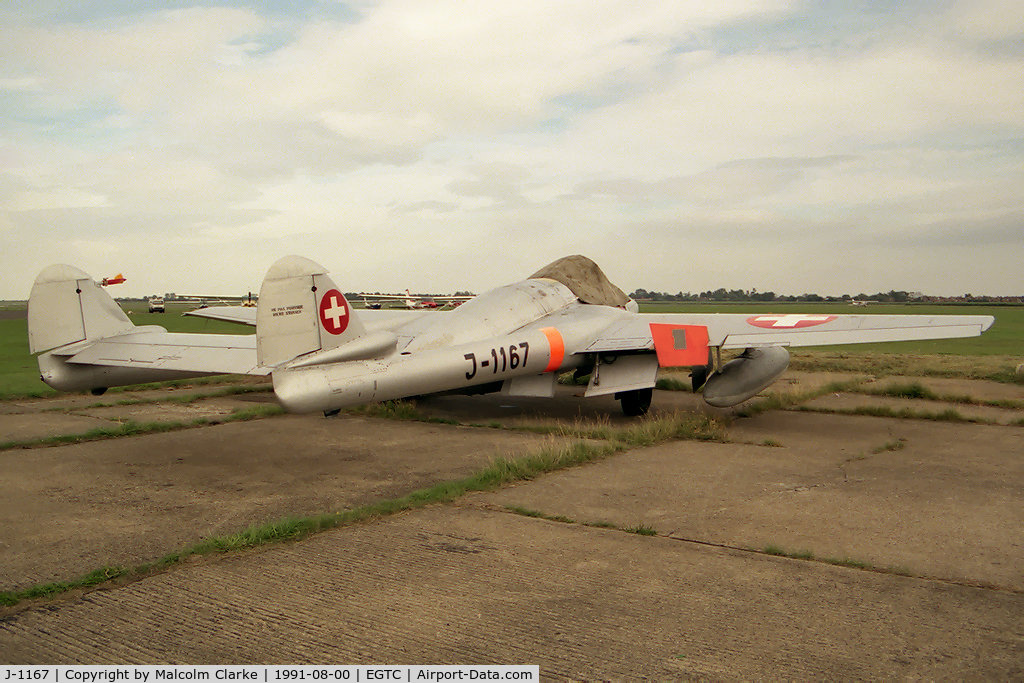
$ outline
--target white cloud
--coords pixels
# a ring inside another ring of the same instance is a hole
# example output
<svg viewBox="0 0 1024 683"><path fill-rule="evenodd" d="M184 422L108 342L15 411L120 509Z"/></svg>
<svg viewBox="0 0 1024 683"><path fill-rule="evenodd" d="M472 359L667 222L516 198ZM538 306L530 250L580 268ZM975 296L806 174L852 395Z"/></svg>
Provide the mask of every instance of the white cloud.
<svg viewBox="0 0 1024 683"><path fill-rule="evenodd" d="M64 208L83 208L90 207L94 208L110 206L106 196L71 188L58 188L50 191L28 190L20 193L1 207L10 211L27 211Z"/></svg>
<svg viewBox="0 0 1024 683"><path fill-rule="evenodd" d="M619 166L637 174L655 177L674 172L693 172L731 160L779 156L815 156L854 152L869 145L912 142L926 136L937 138L967 135L979 140L994 136L990 126L1021 128L1020 112L1024 110L1024 61L1010 62L959 52L904 46L845 56L830 55L819 51L781 54L740 54L696 64L680 58L675 76L664 89L597 111L580 126L578 148L612 154Z"/></svg>
<svg viewBox="0 0 1024 683"><path fill-rule="evenodd" d="M940 19L965 38L977 40L1000 40L1020 37L1024 32L1024 5L1018 1L1012 0L957 0Z"/></svg>
<svg viewBox="0 0 1024 683"><path fill-rule="evenodd" d="M484 289L575 250L609 262L607 270L651 279L632 285L674 290L708 286L735 269L777 284L732 283L789 292L842 269L863 239L874 240L874 263L928 263L950 257L956 227L986 243L1005 239L1024 186L1020 140L1024 132L1024 63L1011 49L990 50L989 41L1014 41L1024 16L1002 13L1001 5L963 3L900 27L887 26L884 13L857 15L863 34L845 35L841 16L826 36L804 35L815 30L802 3L781 1L677 2L431 2L387 0L361 6L362 20L349 22L262 15L255 10L202 7L73 24L10 25L0 29L0 94L8 102L0 161L0 219L27 256L9 265L12 282L31 280L42 259L65 254L52 231L73 231L82 248L66 257L107 269L111 252L119 255L119 270L142 258L167 289L182 289L179 263L237 271L237 287L257 286L261 270L282 253L306 252L369 288L392 287L391 263L402 260L405 286L435 290L439 262L459 263L457 288ZM1007 254L978 249L990 268L968 267L974 257L956 251L966 278L987 278L971 290L1005 291L1019 286L1000 275ZM730 246L724 263L701 263L700 254L719 241ZM778 269L796 255L815 265L800 270ZM671 285L691 271L702 283ZM907 236L920 237L918 253L908 254Z"/></svg>

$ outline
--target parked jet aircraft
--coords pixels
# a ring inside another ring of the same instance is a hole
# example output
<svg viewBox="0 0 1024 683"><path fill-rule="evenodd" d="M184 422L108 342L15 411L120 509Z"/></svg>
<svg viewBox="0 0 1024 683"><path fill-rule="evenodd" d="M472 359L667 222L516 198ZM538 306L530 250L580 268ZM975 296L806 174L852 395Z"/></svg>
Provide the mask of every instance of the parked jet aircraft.
<svg viewBox="0 0 1024 683"><path fill-rule="evenodd" d="M288 411L331 413L350 405L446 391L477 393L500 391L516 396L554 396L557 374L571 370L590 377L585 396L615 394L627 414L638 415L647 411L660 367L690 367L694 386L712 406L727 407L747 400L776 380L789 364L787 347L978 336L995 321L991 316L931 316L743 314L639 314L637 304L611 283L596 264L581 256L568 256L543 268L528 279L485 292L452 311L354 310L322 266L299 256L287 256L270 266L262 286L257 308L211 307L191 314L256 325L255 336L169 333L160 326L135 327L108 294L83 272L66 264L47 267L36 279L29 300L28 323L31 352L37 353L42 379L54 389L102 393L107 387L206 374L271 374L277 398ZM722 364L722 349L744 349L739 357Z"/></svg>

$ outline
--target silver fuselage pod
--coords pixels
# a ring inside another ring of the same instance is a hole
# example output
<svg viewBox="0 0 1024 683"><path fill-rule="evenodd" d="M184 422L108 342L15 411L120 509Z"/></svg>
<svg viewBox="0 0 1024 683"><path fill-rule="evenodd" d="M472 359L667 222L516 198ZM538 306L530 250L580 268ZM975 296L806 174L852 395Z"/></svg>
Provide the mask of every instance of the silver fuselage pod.
<svg viewBox="0 0 1024 683"><path fill-rule="evenodd" d="M66 357L60 354L61 348L55 351L42 353L37 357L41 380L58 391L73 392L93 390L96 394L107 388L144 383L196 378L208 376L217 373L201 372L186 372L175 370L145 369L79 364L67 362Z"/></svg>
<svg viewBox="0 0 1024 683"><path fill-rule="evenodd" d="M704 401L715 407L728 407L736 405L756 395L762 390L773 383L788 367L789 355L787 349L781 346L748 348L738 357L730 361L708 379L703 390Z"/></svg>
<svg viewBox="0 0 1024 683"><path fill-rule="evenodd" d="M534 279L502 287L480 295L445 315L432 318L432 313L395 331L399 341L395 349L378 358L303 366L303 356L273 371L275 395L287 411L300 413L325 412L359 404L467 388L526 377L548 375L553 390L556 373L577 367L584 358L573 354L584 342L625 312L617 308L581 304L567 287L551 280Z"/></svg>

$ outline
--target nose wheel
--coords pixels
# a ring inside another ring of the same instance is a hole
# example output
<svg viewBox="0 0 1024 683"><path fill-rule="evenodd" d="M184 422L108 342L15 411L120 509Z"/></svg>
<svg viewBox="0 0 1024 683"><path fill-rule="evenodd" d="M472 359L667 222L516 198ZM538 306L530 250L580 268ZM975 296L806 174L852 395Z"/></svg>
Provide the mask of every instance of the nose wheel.
<svg viewBox="0 0 1024 683"><path fill-rule="evenodd" d="M616 393L616 397L620 402L623 413L627 416L641 416L647 413L651 405L653 394L653 388L645 388Z"/></svg>

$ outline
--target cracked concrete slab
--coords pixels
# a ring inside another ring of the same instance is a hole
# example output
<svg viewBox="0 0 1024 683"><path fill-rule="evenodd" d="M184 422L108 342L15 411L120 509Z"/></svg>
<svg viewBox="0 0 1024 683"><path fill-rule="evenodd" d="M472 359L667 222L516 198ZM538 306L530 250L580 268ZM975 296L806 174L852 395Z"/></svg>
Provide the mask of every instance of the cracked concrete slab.
<svg viewBox="0 0 1024 683"><path fill-rule="evenodd" d="M777 411L742 419L724 410L715 414L732 421L729 444L680 442L622 453L604 462L552 474L500 491L252 551L197 559L141 581L70 594L42 605L13 608L0 623L0 654L10 663L253 662L538 663L545 679L596 680L919 678L1015 679L1024 676L1022 455L1018 428ZM318 512L369 502L473 471L497 455L547 440L506 431L371 419L282 416L271 419L64 447L0 452L0 544L0 573L22 578L77 575L111 561L142 562L196 538L295 513ZM466 422L519 424L584 418L620 422L614 401L582 401L566 386L557 401L480 397L436 397L417 403L420 411ZM770 545L915 572L900 576L721 547ZM654 537L525 517L506 511L506 503L621 526L647 524L663 535ZM657 392L655 410L693 409L700 397L683 392Z"/></svg>
<svg viewBox="0 0 1024 683"><path fill-rule="evenodd" d="M549 437L495 430L355 417L288 416L57 447L0 451L0 590L78 577L106 565L133 565L157 559L207 537L238 532L248 527L293 516L327 513L398 496L437 483L471 475L497 456L528 452L552 443Z"/></svg>
<svg viewBox="0 0 1024 683"><path fill-rule="evenodd" d="M800 404L810 410L852 413L861 408L876 408L897 413L904 411L910 411L924 417L956 414L968 420L1005 425L1019 424L1024 417L1024 410L930 400L910 399L868 394L844 393L826 394Z"/></svg>
<svg viewBox="0 0 1024 683"><path fill-rule="evenodd" d="M815 557L852 560L968 584L987 584L1024 591L1024 442L1015 428L775 411L735 422L728 436L750 444L679 442L630 451L607 461L552 474L540 480L485 494L474 494L474 499L495 506L516 506L590 523L610 522L622 527L648 526L670 536L742 548L778 547L789 552L810 551Z"/></svg>
<svg viewBox="0 0 1024 683"><path fill-rule="evenodd" d="M962 679L1011 680L1023 674L1022 595L842 568L621 532L557 523L488 510L445 505L329 532L299 543L204 560L125 586L69 599L53 608L28 609L0 623L0 649L9 663L267 663L538 664L543 680Z"/></svg>

